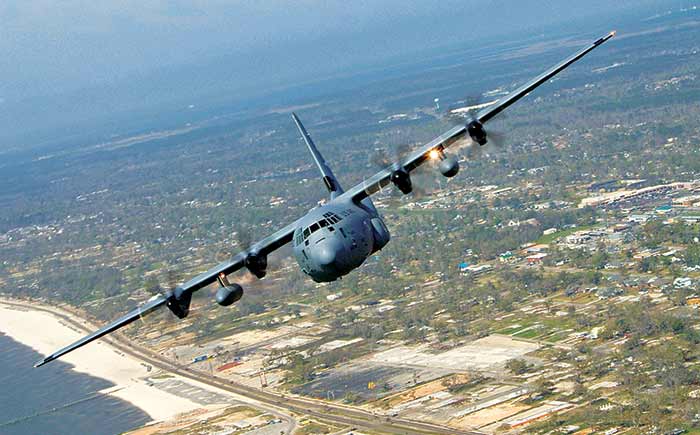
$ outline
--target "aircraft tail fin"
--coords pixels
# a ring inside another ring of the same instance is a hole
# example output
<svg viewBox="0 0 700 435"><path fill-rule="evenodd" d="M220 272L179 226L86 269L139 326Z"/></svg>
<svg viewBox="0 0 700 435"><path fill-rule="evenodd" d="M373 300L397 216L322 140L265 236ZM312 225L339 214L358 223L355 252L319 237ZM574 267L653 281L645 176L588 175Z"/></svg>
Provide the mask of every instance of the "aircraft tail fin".
<svg viewBox="0 0 700 435"><path fill-rule="evenodd" d="M306 144L312 156L322 175L324 183L332 198L336 197L344 192L340 184L330 168L325 161L323 157L316 147L316 145L295 113L292 113L292 117Z"/></svg>

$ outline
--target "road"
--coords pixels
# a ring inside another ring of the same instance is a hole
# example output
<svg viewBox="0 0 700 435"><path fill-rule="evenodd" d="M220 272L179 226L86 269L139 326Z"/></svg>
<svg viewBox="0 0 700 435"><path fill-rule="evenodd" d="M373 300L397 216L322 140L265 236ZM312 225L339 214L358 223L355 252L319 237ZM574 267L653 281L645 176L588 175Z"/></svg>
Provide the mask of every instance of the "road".
<svg viewBox="0 0 700 435"><path fill-rule="evenodd" d="M445 426L399 418L383 416L357 408L277 393L255 388L225 380L206 373L176 363L165 358L161 355L134 343L121 334L115 334L110 338L101 339L125 354L165 371L269 405L295 413L305 415L343 427L351 426L363 430L388 434L405 435L482 435L481 432L459 430ZM98 328L81 317L82 324L73 318L80 317L75 313L56 308L26 303L3 301L3 304L12 305L25 309L30 309L49 313L57 317L79 330L89 333Z"/></svg>

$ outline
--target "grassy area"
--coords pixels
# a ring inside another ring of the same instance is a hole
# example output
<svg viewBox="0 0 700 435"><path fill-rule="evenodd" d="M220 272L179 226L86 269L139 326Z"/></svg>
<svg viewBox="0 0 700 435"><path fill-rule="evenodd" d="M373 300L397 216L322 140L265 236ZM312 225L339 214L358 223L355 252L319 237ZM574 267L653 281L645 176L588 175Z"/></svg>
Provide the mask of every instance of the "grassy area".
<svg viewBox="0 0 700 435"><path fill-rule="evenodd" d="M515 333L525 328L521 325L517 325L519 326L512 326L504 328L505 329L497 330L496 333L497 333L505 335L510 335Z"/></svg>
<svg viewBox="0 0 700 435"><path fill-rule="evenodd" d="M570 333L568 332L558 331L549 336L545 337L544 338L545 341L552 343L556 343L564 339L568 338Z"/></svg>
<svg viewBox="0 0 700 435"><path fill-rule="evenodd" d="M521 338L526 339L533 339L541 335L542 335L543 329L538 327L539 328L535 328L529 329L525 331L514 334L513 333L513 337Z"/></svg>
<svg viewBox="0 0 700 435"><path fill-rule="evenodd" d="M511 325L495 330L496 334L509 335L515 338L532 339L538 339L553 343L566 339L572 331L577 329L573 316L562 316L552 317L532 316L528 315L524 318L516 319L510 318Z"/></svg>
<svg viewBox="0 0 700 435"><path fill-rule="evenodd" d="M543 317L539 319L539 323L541 323L545 328L557 330L561 330L574 328L577 326L572 316L568 315L564 316L548 317Z"/></svg>
<svg viewBox="0 0 700 435"><path fill-rule="evenodd" d="M317 435L329 434L339 429L313 421L309 421L308 423L302 426L294 432L298 435Z"/></svg>
<svg viewBox="0 0 700 435"><path fill-rule="evenodd" d="M587 304L591 302L598 301L598 297L593 293L578 293L575 297L571 298L567 296L562 293L550 299L554 302L564 303Z"/></svg>

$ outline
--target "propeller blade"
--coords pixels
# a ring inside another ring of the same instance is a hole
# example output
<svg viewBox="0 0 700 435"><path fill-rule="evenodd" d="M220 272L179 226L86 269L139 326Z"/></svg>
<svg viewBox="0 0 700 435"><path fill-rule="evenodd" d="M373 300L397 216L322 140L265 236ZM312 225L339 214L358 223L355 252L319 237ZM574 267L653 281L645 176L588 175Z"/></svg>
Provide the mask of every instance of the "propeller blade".
<svg viewBox="0 0 700 435"><path fill-rule="evenodd" d="M465 150L465 154L468 160L475 160L482 154L481 147L477 144L473 142L467 146Z"/></svg>
<svg viewBox="0 0 700 435"><path fill-rule="evenodd" d="M251 232L246 229L243 231L237 230L235 239L239 249L244 252L247 252L250 248L252 243L252 239Z"/></svg>
<svg viewBox="0 0 700 435"><path fill-rule="evenodd" d="M378 169L384 169L391 165L391 162L387 155L385 150L381 149L378 149L370 155L369 162L370 164Z"/></svg>
<svg viewBox="0 0 700 435"><path fill-rule="evenodd" d="M506 134L500 131L496 131L488 130L487 135L490 144L495 148L503 148L505 145L507 139Z"/></svg>
<svg viewBox="0 0 700 435"><path fill-rule="evenodd" d="M168 289L166 290L172 291L177 287L179 279L179 275L176 271L171 268L169 268L167 274L168 283L167 281Z"/></svg>
<svg viewBox="0 0 700 435"><path fill-rule="evenodd" d="M412 192L414 199L418 200L422 199L431 195L432 191L426 188L425 185L428 184L424 177L419 176L413 179L413 190Z"/></svg>
<svg viewBox="0 0 700 435"><path fill-rule="evenodd" d="M403 162L410 152L410 147L405 143L401 143L395 146L395 161L398 165L399 164Z"/></svg>

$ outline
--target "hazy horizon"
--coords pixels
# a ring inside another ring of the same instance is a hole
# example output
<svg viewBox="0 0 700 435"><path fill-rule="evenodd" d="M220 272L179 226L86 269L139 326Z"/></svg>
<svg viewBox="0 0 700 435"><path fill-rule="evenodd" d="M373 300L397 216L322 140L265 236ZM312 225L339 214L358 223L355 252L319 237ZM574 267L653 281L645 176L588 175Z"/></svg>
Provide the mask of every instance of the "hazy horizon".
<svg viewBox="0 0 700 435"><path fill-rule="evenodd" d="M0 126L6 132L0 136L0 150L28 142L23 135L67 125L88 125L116 114L134 111L136 117L169 103L225 91L243 98L265 90L269 86L279 86L301 80L310 81L380 63L386 60L457 43L473 43L527 29L534 35L554 25L571 22L581 23L585 17L601 16L614 20L614 14L635 12L641 5L676 5L672 2L622 0L612 5L602 0L593 0L582 5L559 1L518 1L494 0L487 2L447 0L373 2L368 0L348 3L335 0L321 3L305 0L291 6L285 2L200 1L95 3L76 1L39 0L31 3L10 0L0 5L0 72L4 79L0 85ZM577 28L575 32L585 32L587 28Z"/></svg>

